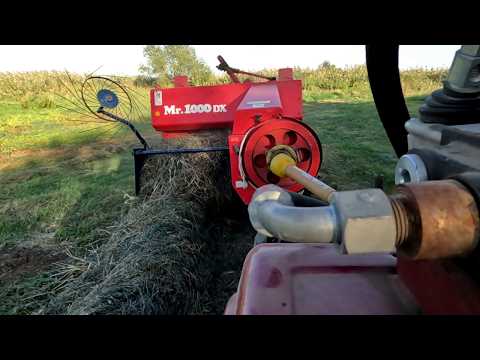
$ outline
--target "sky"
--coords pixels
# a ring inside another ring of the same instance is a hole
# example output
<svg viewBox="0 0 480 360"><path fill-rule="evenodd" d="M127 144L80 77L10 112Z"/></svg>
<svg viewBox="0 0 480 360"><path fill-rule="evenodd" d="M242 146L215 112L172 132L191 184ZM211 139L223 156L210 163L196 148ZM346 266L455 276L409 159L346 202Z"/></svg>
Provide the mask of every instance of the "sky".
<svg viewBox="0 0 480 360"><path fill-rule="evenodd" d="M104 74L127 75L137 75L139 66L144 62L143 45L0 45L0 72L7 72L42 70L67 70L71 72L84 73L91 72L102 66L98 73ZM363 45L194 45L197 55L202 58L215 72L219 72L215 67L218 63L216 56L222 55L230 66L246 70L259 70L263 68L277 68L298 66L315 68L324 61L328 61L340 67L350 66L365 63L365 51ZM460 45L406 45L400 47L399 65L401 69L417 67L426 67L430 68L447 67L451 65L455 51L459 49Z"/></svg>

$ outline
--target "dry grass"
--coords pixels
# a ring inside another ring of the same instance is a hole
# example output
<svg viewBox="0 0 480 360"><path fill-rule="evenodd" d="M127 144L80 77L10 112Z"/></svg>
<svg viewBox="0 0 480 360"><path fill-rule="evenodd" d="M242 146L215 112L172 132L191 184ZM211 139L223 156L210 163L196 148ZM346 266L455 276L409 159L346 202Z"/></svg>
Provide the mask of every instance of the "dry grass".
<svg viewBox="0 0 480 360"><path fill-rule="evenodd" d="M226 208L232 206L226 154L217 153L158 157L146 164L144 175L146 181L142 200L133 206L127 214L108 230L111 234L106 242L91 250L87 258L72 258L56 273L54 286L59 292L42 311L42 313L67 314L208 314L221 312L229 296L234 292L243 260L253 239L247 236L241 242L233 238L229 241L231 227L223 216ZM189 146L205 145L206 139L196 137L188 141ZM228 255L231 261L224 261Z"/></svg>

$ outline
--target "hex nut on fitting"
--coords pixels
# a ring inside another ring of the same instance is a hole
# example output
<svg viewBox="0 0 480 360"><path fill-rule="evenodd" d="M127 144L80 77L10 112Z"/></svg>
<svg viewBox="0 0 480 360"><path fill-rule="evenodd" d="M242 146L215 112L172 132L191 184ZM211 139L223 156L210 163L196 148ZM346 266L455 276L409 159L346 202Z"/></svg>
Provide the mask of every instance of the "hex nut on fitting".
<svg viewBox="0 0 480 360"><path fill-rule="evenodd" d="M340 224L337 238L342 245L344 251L349 254L360 253L383 252L394 252L396 241L396 223L392 206L389 198L381 189L364 189L366 190L347 191L334 193L332 203L336 210Z"/></svg>

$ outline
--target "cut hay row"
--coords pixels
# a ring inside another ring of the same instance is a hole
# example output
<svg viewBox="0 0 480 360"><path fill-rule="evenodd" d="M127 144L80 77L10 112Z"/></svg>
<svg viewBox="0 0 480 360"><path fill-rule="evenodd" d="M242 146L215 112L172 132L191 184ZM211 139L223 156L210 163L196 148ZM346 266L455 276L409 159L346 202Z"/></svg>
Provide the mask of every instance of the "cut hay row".
<svg viewBox="0 0 480 360"><path fill-rule="evenodd" d="M230 295L235 291L244 258L253 241L249 228L234 219L238 217L232 201L228 175L229 171L226 153L200 153L196 154L155 157L147 163L144 172L143 200L131 208L129 212L110 229L111 234L108 240L90 252L86 258L73 260L56 277L56 287L62 289L41 312L47 314L210 314L221 313ZM212 139L196 137L177 145L200 146L212 143ZM244 236L235 235L235 226L243 230ZM69 272L71 268L77 269L75 276ZM78 276L78 268L83 270Z"/></svg>

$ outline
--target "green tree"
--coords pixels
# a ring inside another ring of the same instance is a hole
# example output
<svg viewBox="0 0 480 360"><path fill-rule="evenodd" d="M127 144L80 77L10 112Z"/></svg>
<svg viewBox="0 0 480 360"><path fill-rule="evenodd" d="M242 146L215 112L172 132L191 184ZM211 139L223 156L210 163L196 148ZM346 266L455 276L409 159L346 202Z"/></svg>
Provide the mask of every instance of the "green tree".
<svg viewBox="0 0 480 360"><path fill-rule="evenodd" d="M179 75L187 75L193 85L201 85L211 83L214 79L214 75L208 66L200 59L197 56L194 48L187 45L146 45L143 52L147 63L140 67L140 71L144 76L156 78L159 85L164 86L170 83L174 76Z"/></svg>
<svg viewBox="0 0 480 360"><path fill-rule="evenodd" d="M328 61L328 60L324 61L323 61L321 65L318 66L319 69L324 68L336 68L336 66Z"/></svg>

